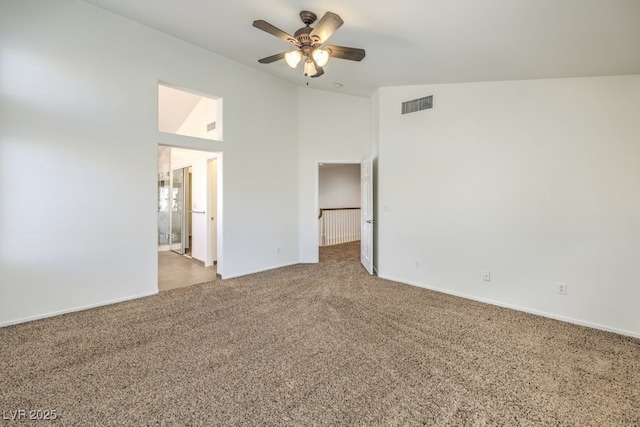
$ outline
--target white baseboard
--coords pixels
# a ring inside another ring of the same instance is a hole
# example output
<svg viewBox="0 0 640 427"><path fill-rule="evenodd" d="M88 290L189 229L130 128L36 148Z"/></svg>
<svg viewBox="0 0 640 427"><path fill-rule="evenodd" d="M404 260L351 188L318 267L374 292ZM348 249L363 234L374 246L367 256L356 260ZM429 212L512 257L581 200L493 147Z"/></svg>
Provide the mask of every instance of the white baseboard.
<svg viewBox="0 0 640 427"><path fill-rule="evenodd" d="M578 325L615 333L636 338L640 338L640 333L616 328L563 316L519 306L500 302L440 288L428 286L421 283L408 281L386 276L379 276L380 278L392 281L422 288L463 298L511 309L536 315L561 321Z"/></svg>
<svg viewBox="0 0 640 427"><path fill-rule="evenodd" d="M219 278L223 279L223 280L235 278L244 276L257 273L268 271L280 268L287 267L295 265L300 264L300 262L291 262L293 263L288 263L280 265L272 266L260 269L237 273L219 275Z"/></svg>
<svg viewBox="0 0 640 427"><path fill-rule="evenodd" d="M44 314L6 321L4 322L0 322L0 327L4 327L37 320L80 311L118 303L150 296L157 295L159 290L155 290L155 291L147 293L130 296L113 300L106 301L88 305L75 307L68 309L46 313Z"/></svg>

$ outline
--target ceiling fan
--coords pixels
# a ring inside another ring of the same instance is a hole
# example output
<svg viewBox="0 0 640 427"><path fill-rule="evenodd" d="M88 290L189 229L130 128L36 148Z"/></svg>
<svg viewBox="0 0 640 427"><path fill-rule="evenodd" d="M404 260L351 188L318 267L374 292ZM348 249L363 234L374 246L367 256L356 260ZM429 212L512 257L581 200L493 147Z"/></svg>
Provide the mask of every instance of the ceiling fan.
<svg viewBox="0 0 640 427"><path fill-rule="evenodd" d="M331 57L356 61L361 61L365 56L364 49L331 45L327 46L322 46L333 33L344 23L340 16L331 12L326 12L314 28L310 26L316 21L317 17L315 13L308 11L300 11L300 17L305 26L297 30L293 36L277 28L264 20L254 20L253 26L277 37L296 46L296 50L280 53L261 59L257 62L267 64L284 58L287 63L291 68L295 68L300 61L304 59L304 76L318 77L324 74L323 67Z"/></svg>

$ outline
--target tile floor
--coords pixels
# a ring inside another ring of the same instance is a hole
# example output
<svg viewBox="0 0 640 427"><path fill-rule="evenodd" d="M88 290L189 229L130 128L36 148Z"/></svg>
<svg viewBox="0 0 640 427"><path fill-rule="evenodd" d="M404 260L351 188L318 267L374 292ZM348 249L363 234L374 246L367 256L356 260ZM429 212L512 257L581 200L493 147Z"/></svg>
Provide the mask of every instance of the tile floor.
<svg viewBox="0 0 640 427"><path fill-rule="evenodd" d="M171 251L158 251L158 283L159 291L167 290L215 280L219 280L216 276L216 266L208 267L201 266L187 257L183 256Z"/></svg>

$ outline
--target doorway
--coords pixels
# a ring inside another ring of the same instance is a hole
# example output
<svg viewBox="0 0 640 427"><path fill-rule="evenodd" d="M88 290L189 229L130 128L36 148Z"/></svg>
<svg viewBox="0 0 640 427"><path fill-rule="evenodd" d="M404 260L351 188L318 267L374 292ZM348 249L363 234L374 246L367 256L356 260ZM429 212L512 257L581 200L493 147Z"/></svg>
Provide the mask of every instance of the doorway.
<svg viewBox="0 0 640 427"><path fill-rule="evenodd" d="M210 281L221 271L219 240L217 230L221 225L221 216L218 212L222 207L222 201L218 199L221 192L217 190L222 187L221 173L222 153L185 149L176 147L160 146L158 153L159 180L158 185L158 271L159 289L162 290ZM185 259L186 264L178 258Z"/></svg>
<svg viewBox="0 0 640 427"><path fill-rule="evenodd" d="M372 184L371 162L367 159L361 162L318 162L318 187L317 191L318 221L318 234L319 260L322 260L322 251L327 252L328 248L343 249L334 246L347 245L353 248L356 255L369 274L373 274L373 255L372 251L373 235Z"/></svg>
<svg viewBox="0 0 640 427"><path fill-rule="evenodd" d="M318 164L318 231L318 247L324 247L360 241L360 207L361 203L360 186L360 163L333 163L323 162Z"/></svg>

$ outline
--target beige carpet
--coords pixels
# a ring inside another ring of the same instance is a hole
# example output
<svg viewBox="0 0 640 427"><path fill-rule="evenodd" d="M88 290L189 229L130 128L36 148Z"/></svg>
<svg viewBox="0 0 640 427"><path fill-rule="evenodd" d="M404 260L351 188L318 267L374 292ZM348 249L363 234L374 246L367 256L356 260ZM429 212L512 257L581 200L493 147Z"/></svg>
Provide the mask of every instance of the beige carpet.
<svg viewBox="0 0 640 427"><path fill-rule="evenodd" d="M640 425L640 340L551 320L370 277L358 263L358 246L347 244L323 249L320 264L294 266L240 278L167 291L157 296L0 329L0 409L5 419L15 410L56 410L57 420L32 422L36 425L303 425L392 426L396 425L631 426ZM21 425L2 418L3 425Z"/></svg>

